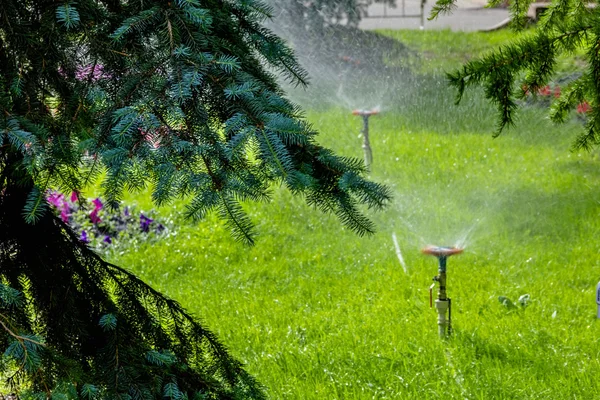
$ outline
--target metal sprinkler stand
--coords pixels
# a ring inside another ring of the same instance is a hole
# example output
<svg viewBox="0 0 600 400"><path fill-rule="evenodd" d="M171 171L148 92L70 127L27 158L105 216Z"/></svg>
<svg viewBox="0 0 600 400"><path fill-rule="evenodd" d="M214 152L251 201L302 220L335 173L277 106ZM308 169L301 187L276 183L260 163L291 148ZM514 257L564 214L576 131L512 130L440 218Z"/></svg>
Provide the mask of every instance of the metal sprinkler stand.
<svg viewBox="0 0 600 400"><path fill-rule="evenodd" d="M449 256L462 253L463 249L452 247L443 247L429 246L421 250L425 254L432 255L438 258L439 266L438 271L438 275L433 278L434 282L429 288L430 296L430 308L433 304L433 295L432 291L435 286L436 282L439 284L438 291L438 296L434 303L438 314L438 329L440 338L444 338L451 334L451 299L447 297L446 288L446 269L447 259ZM446 317L446 312L448 313L448 317Z"/></svg>
<svg viewBox="0 0 600 400"><path fill-rule="evenodd" d="M370 146L369 137L369 117L379 113L379 111L375 109L371 110L357 110L352 110L352 114L355 115L361 116L363 120L363 128L362 132L363 136L363 143L362 147L364 152L365 165L368 171L372 163L372 151Z"/></svg>

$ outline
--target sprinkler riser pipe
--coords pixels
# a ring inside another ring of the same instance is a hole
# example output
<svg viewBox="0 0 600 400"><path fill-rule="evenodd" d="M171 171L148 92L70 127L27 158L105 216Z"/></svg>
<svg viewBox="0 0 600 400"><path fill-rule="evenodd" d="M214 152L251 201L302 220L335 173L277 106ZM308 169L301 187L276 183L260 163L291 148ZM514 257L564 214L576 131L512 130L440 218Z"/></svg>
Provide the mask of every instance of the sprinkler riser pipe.
<svg viewBox="0 0 600 400"><path fill-rule="evenodd" d="M372 152L369 139L369 117L373 115L380 114L378 109L367 110L361 109L356 109L352 111L352 115L361 116L363 120L363 128L362 132L363 138L363 142L362 149L363 147L365 166L368 172L370 171L370 167L372 163Z"/></svg>
<svg viewBox="0 0 600 400"><path fill-rule="evenodd" d="M369 120L370 114L362 114L363 122L363 143L362 147L364 152L365 167L369 170L372 163L372 152L369 139Z"/></svg>
<svg viewBox="0 0 600 400"><path fill-rule="evenodd" d="M445 317L449 307L449 301L445 300L435 299L435 307L438 314L438 331L440 338L444 338L448 336L449 326L449 320Z"/></svg>
<svg viewBox="0 0 600 400"><path fill-rule="evenodd" d="M446 272L440 272L434 279L438 284L438 295L435 301L435 305L438 315L438 329L440 338L444 338L450 335L450 319L446 317L446 314L449 310L449 299L447 298L446 285Z"/></svg>
<svg viewBox="0 0 600 400"><path fill-rule="evenodd" d="M444 272L440 272L439 275L434 278L435 281L438 282L438 294L437 299L443 301L447 300L446 285L446 273Z"/></svg>
<svg viewBox="0 0 600 400"><path fill-rule="evenodd" d="M438 269L440 273L444 273L446 272L447 262L447 256L438 256L438 261L439 265Z"/></svg>

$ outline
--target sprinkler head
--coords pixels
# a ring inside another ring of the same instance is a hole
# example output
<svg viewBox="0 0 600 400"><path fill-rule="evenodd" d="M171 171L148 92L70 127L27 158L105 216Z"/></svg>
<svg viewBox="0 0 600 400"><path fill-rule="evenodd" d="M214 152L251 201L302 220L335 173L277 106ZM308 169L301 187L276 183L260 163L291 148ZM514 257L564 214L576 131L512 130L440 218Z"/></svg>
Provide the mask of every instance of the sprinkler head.
<svg viewBox="0 0 600 400"><path fill-rule="evenodd" d="M431 245L422 249L422 253L434 256L438 258L439 266L439 271L445 274L446 270L446 266L447 258L452 255L459 254L463 252L462 248L453 247L449 247L431 246Z"/></svg>
<svg viewBox="0 0 600 400"><path fill-rule="evenodd" d="M354 115L361 116L369 116L374 115L379 113L379 109L365 110L360 109L356 109L352 111L353 116Z"/></svg>
<svg viewBox="0 0 600 400"><path fill-rule="evenodd" d="M453 247L449 247L435 246L430 245L420 250L425 254L432 255L439 258L442 257L447 257L452 255L459 254L463 252L462 248Z"/></svg>

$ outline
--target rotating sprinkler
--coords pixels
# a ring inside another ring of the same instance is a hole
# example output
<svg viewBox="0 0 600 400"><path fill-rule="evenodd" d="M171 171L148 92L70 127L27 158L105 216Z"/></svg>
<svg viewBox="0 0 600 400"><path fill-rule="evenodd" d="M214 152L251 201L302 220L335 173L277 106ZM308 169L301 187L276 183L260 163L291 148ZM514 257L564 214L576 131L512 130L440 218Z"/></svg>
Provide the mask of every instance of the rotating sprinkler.
<svg viewBox="0 0 600 400"><path fill-rule="evenodd" d="M369 170L372 163L372 153L369 140L369 117L379 113L378 109L367 110L357 109L352 111L353 115L361 116L363 120L363 128L362 132L363 136L363 143L362 147L364 152L365 166Z"/></svg>
<svg viewBox="0 0 600 400"><path fill-rule="evenodd" d="M463 249L455 247L445 247L429 246L422 249L422 253L434 256L438 258L439 267L438 270L438 275L433 278L434 283L429 287L430 299L430 307L433 307L433 289L437 283L439 284L438 291L438 295L435 301L435 305L438 315L438 326L439 336L442 338L447 337L451 332L451 299L447 297L446 288L446 272L447 258L453 255L462 253ZM446 312L448 316L446 318Z"/></svg>

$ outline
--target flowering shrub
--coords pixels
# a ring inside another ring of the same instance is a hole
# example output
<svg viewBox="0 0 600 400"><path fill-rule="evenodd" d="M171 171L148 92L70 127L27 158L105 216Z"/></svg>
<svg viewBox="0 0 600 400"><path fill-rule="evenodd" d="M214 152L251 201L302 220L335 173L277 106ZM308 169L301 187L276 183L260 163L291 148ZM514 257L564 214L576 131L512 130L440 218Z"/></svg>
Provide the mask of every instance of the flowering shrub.
<svg viewBox="0 0 600 400"><path fill-rule="evenodd" d="M579 114L583 114L587 113L591 111L591 107L587 101L585 101L577 105L576 112Z"/></svg>
<svg viewBox="0 0 600 400"><path fill-rule="evenodd" d="M68 197L58 191L49 191L46 196L47 200L53 207L59 215L61 219L79 233L80 240L85 243L97 248L106 248L116 242L128 239L163 233L166 229L164 225L155 221L151 213L137 212L134 207L127 206L120 209L112 210L105 208L100 198L96 198L87 202L81 201L77 193L73 192Z"/></svg>
<svg viewBox="0 0 600 400"><path fill-rule="evenodd" d="M530 88L525 85L522 88L525 97L528 104L534 103L541 105L545 107L549 106L552 101L552 98L557 99L561 96L561 88L558 84L553 87L549 85L539 88L535 92L537 96L532 96ZM587 101L583 101L577 105L576 109L576 113L582 116L591 111L591 106Z"/></svg>

